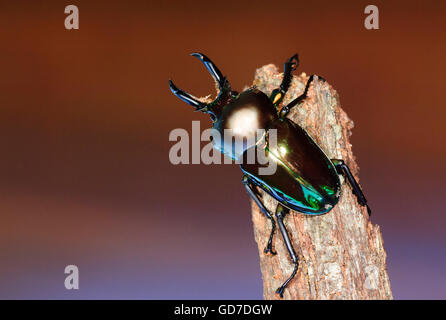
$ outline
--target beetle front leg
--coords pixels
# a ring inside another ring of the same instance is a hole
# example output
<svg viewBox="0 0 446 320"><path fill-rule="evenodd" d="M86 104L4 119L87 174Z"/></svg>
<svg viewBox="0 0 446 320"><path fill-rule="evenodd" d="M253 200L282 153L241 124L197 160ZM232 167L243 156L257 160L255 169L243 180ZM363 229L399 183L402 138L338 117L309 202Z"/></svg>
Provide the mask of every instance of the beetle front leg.
<svg viewBox="0 0 446 320"><path fill-rule="evenodd" d="M292 273L288 279L283 283L281 287L276 290L276 293L283 297L283 292L289 282L293 279L297 272L299 264L298 263L298 259L294 249L287 231L283 222L283 220L288 213L289 213L289 209L285 208L279 203L276 210L276 217L278 222L279 228L289 254L291 259L294 264L294 268Z"/></svg>
<svg viewBox="0 0 446 320"><path fill-rule="evenodd" d="M265 206L262 201L258 196L255 191L253 182L251 181L247 175L243 175L242 181L248 193L251 197L256 203L259 208L262 212L271 222L272 227L270 235L267 244L266 248L264 250L265 254L269 254L274 255L277 253L272 250L272 242L276 224L273 217Z"/></svg>
<svg viewBox="0 0 446 320"><path fill-rule="evenodd" d="M279 105L288 90L291 83L292 77L292 72L296 69L299 64L299 59L298 54L295 54L289 59L285 62L284 67L284 73L283 78L281 84L279 88L274 90L273 91L270 97L271 100L276 107Z"/></svg>
<svg viewBox="0 0 446 320"><path fill-rule="evenodd" d="M371 210L369 206L367 205L367 201L361 189L361 188L352 174L349 168L345 163L343 160L340 160L334 159L332 160L335 165L337 172L347 178L352 188L353 193L357 198L359 204L367 207L367 210L370 217L371 214Z"/></svg>

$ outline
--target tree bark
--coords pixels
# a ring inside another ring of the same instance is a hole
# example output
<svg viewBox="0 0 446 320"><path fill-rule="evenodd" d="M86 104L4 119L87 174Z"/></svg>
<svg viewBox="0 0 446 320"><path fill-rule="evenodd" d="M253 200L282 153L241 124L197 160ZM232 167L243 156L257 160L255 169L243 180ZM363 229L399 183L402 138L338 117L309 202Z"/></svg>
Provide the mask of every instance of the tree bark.
<svg viewBox="0 0 446 320"><path fill-rule="evenodd" d="M371 223L366 209L359 205L348 182L341 175L342 189L340 201L329 213L321 216L311 216L292 211L285 217L285 224L299 259L299 270L284 292L284 299L393 299L386 267L386 255L379 226ZM341 108L337 92L326 82L315 80L311 86L307 98L304 103L293 108L288 117L307 131L331 159L343 159L357 180L359 168L355 161L349 139L353 123ZM258 245L265 299L279 299L275 291L288 277L293 272L293 266L279 232L274 235L273 247L278 254L274 256L265 256L264 251L271 228L271 224L259 210L256 204L252 200L252 215L255 239ZM256 70L254 84L261 90L268 93L279 86L283 77L275 65L268 65ZM294 76L291 86L284 100L284 105L303 92L308 76L304 73L299 76ZM266 207L274 214L278 202L259 189Z"/></svg>

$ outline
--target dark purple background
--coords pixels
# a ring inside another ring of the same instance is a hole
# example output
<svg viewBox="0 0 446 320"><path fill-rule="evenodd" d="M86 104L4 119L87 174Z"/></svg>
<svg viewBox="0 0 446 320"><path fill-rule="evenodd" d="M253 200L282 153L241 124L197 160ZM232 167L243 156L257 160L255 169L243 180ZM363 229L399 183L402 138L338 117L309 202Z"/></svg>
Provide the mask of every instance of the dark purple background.
<svg viewBox="0 0 446 320"><path fill-rule="evenodd" d="M0 5L0 179L0 298L263 298L258 254L253 235L249 199L240 182L241 174L236 165L205 165L173 166L168 162L168 133L175 128L191 129L191 120L201 120L202 130L209 124L206 116L191 112L191 108L177 100L168 90L167 79L173 77L179 86L200 96L214 93L213 84L203 67L187 54L199 50L212 57L238 90L251 83L256 68L269 63L280 64L296 51L301 55L301 71L323 75L338 90L343 108L355 122L352 141L361 170L360 178L374 213L372 220L381 226L388 257L388 269L395 298L446 298L446 276L444 187L445 125L446 108L444 104L445 46L444 4L437 1L373 1L380 9L380 31L369 31L363 27L365 1L288 1L256 1L256 5L235 1L151 1L147 3L136 1L2 1ZM80 31L64 30L64 6L75 3L80 8ZM64 267L75 263L80 269L80 291L67 291L64 287Z"/></svg>

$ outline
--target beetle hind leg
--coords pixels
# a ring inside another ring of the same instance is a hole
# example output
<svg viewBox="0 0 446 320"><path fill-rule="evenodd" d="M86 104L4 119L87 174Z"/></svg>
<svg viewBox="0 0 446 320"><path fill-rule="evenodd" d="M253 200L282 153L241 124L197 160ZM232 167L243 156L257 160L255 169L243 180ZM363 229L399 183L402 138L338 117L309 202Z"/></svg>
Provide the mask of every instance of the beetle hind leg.
<svg viewBox="0 0 446 320"><path fill-rule="evenodd" d="M349 168L345 163L343 160L339 160L336 159L332 160L335 165L336 169L338 173L344 175L351 185L353 194L357 197L358 203L362 206L366 206L369 217L371 214L371 210L369 206L367 204L367 200L364 195L361 189L361 188L352 174Z"/></svg>
<svg viewBox="0 0 446 320"><path fill-rule="evenodd" d="M259 208L262 212L267 218L267 219L271 221L271 226L272 226L270 235L265 250L264 248L264 253L268 255L275 255L276 253L272 248L272 243L274 232L275 232L276 224L273 217L256 193L255 190L253 182L249 179L247 175L243 175L242 181L248 193L251 197L256 203Z"/></svg>
<svg viewBox="0 0 446 320"><path fill-rule="evenodd" d="M292 279L293 279L297 272L299 266L298 259L285 226L283 220L288 213L289 213L289 209L285 208L279 203L276 210L276 216L281 234L291 259L294 264L294 268L292 273L289 277L276 291L282 299L284 290Z"/></svg>

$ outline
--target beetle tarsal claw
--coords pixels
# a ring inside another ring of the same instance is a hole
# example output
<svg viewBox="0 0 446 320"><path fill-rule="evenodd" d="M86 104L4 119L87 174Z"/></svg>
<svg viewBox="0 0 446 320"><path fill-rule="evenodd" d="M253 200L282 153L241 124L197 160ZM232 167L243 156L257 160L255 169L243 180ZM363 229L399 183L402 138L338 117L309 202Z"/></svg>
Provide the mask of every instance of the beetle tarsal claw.
<svg viewBox="0 0 446 320"><path fill-rule="evenodd" d="M277 252L273 251L272 248L265 248L264 251L265 255L270 256L278 255L277 254Z"/></svg>
<svg viewBox="0 0 446 320"><path fill-rule="evenodd" d="M285 288L283 287L281 287L276 290L276 294L279 295L280 298L283 298L283 292Z"/></svg>

